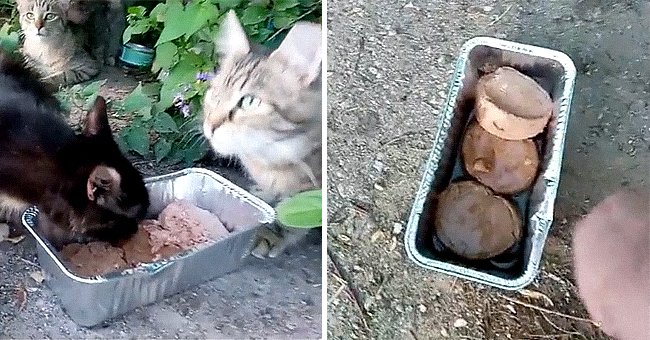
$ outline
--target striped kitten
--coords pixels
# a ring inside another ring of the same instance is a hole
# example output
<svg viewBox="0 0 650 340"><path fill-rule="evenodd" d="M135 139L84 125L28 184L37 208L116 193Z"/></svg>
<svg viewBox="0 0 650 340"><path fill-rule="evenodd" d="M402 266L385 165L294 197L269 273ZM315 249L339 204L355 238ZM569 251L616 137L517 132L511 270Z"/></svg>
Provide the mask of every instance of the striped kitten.
<svg viewBox="0 0 650 340"><path fill-rule="evenodd" d="M255 194L271 204L305 190L322 187L321 172L322 155L321 134L321 29L319 24L302 22L295 25L278 48L267 56L254 51L234 12L230 11L226 16L216 40L216 48L221 57L219 72L212 81L204 101L204 133L214 150L221 155L239 158L249 175L256 183ZM265 229L258 247L252 253L259 257L275 257L288 246L304 237L306 232L291 232L281 229L279 237Z"/></svg>
<svg viewBox="0 0 650 340"><path fill-rule="evenodd" d="M114 64L115 57L119 50L121 35L125 25L123 8L115 8L113 1L99 0L17 0L21 28L24 36L22 52L30 65L43 75L43 81L53 86L70 85L89 80L99 73L102 63ZM120 15L112 15L108 24L99 22L110 18L98 14L112 12ZM96 59L90 56L89 51L95 54Z"/></svg>

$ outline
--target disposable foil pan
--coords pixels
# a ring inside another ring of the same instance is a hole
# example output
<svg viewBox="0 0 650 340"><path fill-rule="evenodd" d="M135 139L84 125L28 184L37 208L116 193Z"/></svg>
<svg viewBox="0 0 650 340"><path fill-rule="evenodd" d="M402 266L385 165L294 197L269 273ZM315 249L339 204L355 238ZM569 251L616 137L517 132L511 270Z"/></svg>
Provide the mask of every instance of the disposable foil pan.
<svg viewBox="0 0 650 340"><path fill-rule="evenodd" d="M80 326L93 326L140 306L155 302L190 287L217 277L237 269L243 258L248 254L258 227L275 221L275 212L269 205L211 171L198 168L190 168L165 175L144 179L150 195L151 205L148 213L149 217L156 217L166 205L177 199L185 199L204 209L216 214L224 224L236 228L227 238L195 250L189 250L169 259L93 278L80 277L69 271L58 257L55 249L40 235L37 224L37 208L30 208L22 216L22 223L36 239L38 259L45 276L47 285L55 292L67 314Z"/></svg>
<svg viewBox="0 0 650 340"><path fill-rule="evenodd" d="M544 245L553 220L554 204L558 187L567 127L576 74L575 66L568 56L558 51L487 37L477 37L466 42L462 47L430 155L409 217L405 234L405 246L408 257L421 267L441 272L469 280L508 290L518 290L530 284L538 273ZM430 206L435 195L443 191L451 181L458 179L463 171L459 154L462 135L471 115L475 94L475 86L480 74L479 68L487 66L511 66L530 76L549 92L554 103L553 115L547 128L537 140L541 146L540 168L538 177L530 190L512 198L524 220L524 237L520 246L524 248L517 269L506 271L492 268L488 270L465 264L460 261L451 261L437 253L433 245L433 221Z"/></svg>

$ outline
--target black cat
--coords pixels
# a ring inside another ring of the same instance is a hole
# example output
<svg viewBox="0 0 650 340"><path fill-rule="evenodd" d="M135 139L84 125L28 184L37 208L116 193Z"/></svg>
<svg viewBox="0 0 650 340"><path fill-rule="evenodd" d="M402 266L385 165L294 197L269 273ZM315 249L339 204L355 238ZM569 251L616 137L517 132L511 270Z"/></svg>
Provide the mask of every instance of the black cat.
<svg viewBox="0 0 650 340"><path fill-rule="evenodd" d="M20 215L29 205L39 206L39 229L57 249L66 243L99 240L114 242L127 238L137 231L137 222L144 217L149 205L149 197L141 175L123 155L113 138L108 122L105 99L99 96L87 116L82 134L76 134L64 121L60 104L37 75L0 50L0 218L12 223L19 223Z"/></svg>

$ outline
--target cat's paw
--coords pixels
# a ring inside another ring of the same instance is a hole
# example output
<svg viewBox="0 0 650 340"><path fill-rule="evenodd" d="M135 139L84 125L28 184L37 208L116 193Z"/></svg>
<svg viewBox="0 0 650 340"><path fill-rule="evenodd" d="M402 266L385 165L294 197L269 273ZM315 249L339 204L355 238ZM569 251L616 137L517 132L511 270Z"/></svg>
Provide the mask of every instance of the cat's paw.
<svg viewBox="0 0 650 340"><path fill-rule="evenodd" d="M263 228L258 232L257 239L255 248L251 251L251 255L261 259L267 258L274 258L280 255L289 247L299 242L307 235L308 231L307 229L291 229L279 228L279 234L267 228Z"/></svg>
<svg viewBox="0 0 650 340"><path fill-rule="evenodd" d="M279 254L278 251L278 246L282 244L283 240L282 236L277 234L271 230L265 227L260 229L257 235L255 246L250 254L260 259L264 259L270 257L275 257Z"/></svg>

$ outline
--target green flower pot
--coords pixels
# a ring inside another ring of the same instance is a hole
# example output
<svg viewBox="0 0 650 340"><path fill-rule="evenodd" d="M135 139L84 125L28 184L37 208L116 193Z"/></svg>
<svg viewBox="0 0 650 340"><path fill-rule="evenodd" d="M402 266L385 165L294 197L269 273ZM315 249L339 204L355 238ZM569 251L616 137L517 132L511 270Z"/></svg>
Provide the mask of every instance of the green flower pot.
<svg viewBox="0 0 650 340"><path fill-rule="evenodd" d="M154 58L155 50L152 49L145 46L130 42L123 45L122 52L119 58L121 62L122 62L128 66L139 68L147 68L151 67Z"/></svg>

